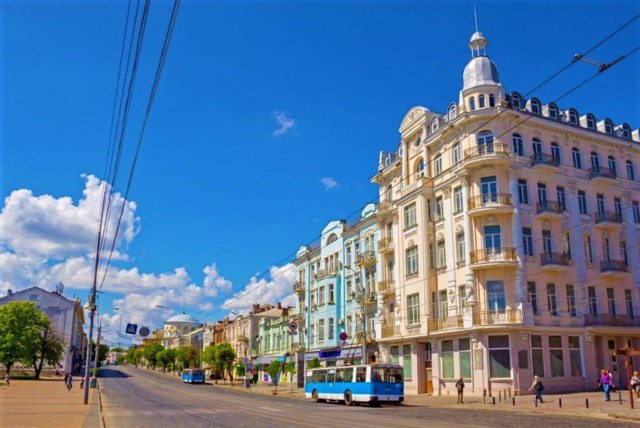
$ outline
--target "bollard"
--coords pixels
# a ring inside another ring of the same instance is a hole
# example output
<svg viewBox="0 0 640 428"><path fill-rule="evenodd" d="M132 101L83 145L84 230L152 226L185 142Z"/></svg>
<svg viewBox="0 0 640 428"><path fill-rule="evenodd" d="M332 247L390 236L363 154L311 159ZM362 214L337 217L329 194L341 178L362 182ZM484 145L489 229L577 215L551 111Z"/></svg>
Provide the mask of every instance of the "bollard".
<svg viewBox="0 0 640 428"><path fill-rule="evenodd" d="M502 391L499 391L499 402L502 402Z"/></svg>
<svg viewBox="0 0 640 428"><path fill-rule="evenodd" d="M495 395L493 398L492 396L492 400L494 407L496 403L496 400Z"/></svg>
<svg viewBox="0 0 640 428"><path fill-rule="evenodd" d="M509 398L513 397L512 396L511 388L508 389L509 393Z"/></svg>
<svg viewBox="0 0 640 428"><path fill-rule="evenodd" d="M619 396L619 404L622 405L622 397L621 392L622 391L618 390Z"/></svg>
<svg viewBox="0 0 640 428"><path fill-rule="evenodd" d="M483 404L487 404L486 403L487 390L485 389L483 389Z"/></svg>
<svg viewBox="0 0 640 428"><path fill-rule="evenodd" d="M559 398L558 403L559 403L559 407L562 408L562 398Z"/></svg>
<svg viewBox="0 0 640 428"><path fill-rule="evenodd" d="M515 397L512 397L512 405L515 406Z"/></svg>
<svg viewBox="0 0 640 428"><path fill-rule="evenodd" d="M586 408L589 409L589 402L588 398L585 398L585 400Z"/></svg>

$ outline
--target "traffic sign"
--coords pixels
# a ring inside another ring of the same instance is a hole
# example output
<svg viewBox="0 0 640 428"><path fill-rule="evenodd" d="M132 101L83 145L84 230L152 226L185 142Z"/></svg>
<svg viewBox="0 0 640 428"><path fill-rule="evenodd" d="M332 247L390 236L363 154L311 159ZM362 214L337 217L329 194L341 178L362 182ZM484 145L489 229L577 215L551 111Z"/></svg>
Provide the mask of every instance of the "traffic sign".
<svg viewBox="0 0 640 428"><path fill-rule="evenodd" d="M290 321L288 325L289 331L291 333L296 333L298 329L298 323L295 321Z"/></svg>
<svg viewBox="0 0 640 428"><path fill-rule="evenodd" d="M150 333L150 331L148 327L142 326L139 331L139 335L143 337L147 337Z"/></svg>
<svg viewBox="0 0 640 428"><path fill-rule="evenodd" d="M135 324L128 323L125 331L128 335L129 334L135 335L137 331L138 326Z"/></svg>
<svg viewBox="0 0 640 428"><path fill-rule="evenodd" d="M346 332L342 332L339 337L341 341L346 341L348 337L348 336Z"/></svg>

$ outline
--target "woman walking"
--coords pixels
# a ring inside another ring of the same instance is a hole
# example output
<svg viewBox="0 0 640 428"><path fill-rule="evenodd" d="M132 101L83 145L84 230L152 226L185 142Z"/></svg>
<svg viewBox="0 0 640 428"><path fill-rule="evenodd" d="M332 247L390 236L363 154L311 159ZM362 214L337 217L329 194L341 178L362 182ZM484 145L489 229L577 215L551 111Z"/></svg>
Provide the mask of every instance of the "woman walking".
<svg viewBox="0 0 640 428"><path fill-rule="evenodd" d="M541 393L544 389L544 386L538 375L535 375L531 386L528 391L535 390L535 395L534 402L537 402L544 403L544 402L542 398Z"/></svg>
<svg viewBox="0 0 640 428"><path fill-rule="evenodd" d="M638 371L634 371L630 381L631 386L636 395L636 401L640 401L640 376Z"/></svg>
<svg viewBox="0 0 640 428"><path fill-rule="evenodd" d="M599 382L602 388L605 395L605 401L610 401L610 390L612 382L612 380L611 375L607 372L608 371L603 369L601 372L600 380Z"/></svg>

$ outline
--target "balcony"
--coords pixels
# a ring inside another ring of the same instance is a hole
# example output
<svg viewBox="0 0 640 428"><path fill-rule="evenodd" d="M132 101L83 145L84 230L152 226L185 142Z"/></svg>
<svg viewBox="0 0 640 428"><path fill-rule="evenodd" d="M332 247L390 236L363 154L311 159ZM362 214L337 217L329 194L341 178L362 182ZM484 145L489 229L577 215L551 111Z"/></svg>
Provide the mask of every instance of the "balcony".
<svg viewBox="0 0 640 428"><path fill-rule="evenodd" d="M379 252L384 253L388 253L394 251L394 243L392 239L387 238L383 238L378 241L378 248Z"/></svg>
<svg viewBox="0 0 640 428"><path fill-rule="evenodd" d="M429 331L433 331L449 329L463 328L463 315L457 315L453 316L439 318L435 318L430 320L428 325Z"/></svg>
<svg viewBox="0 0 640 428"><path fill-rule="evenodd" d="M588 178L595 183L606 184L612 184L616 182L617 176L616 172L608 168L604 167L593 168L589 169L589 173Z"/></svg>
<svg viewBox="0 0 640 428"><path fill-rule="evenodd" d="M303 294L305 291L305 282L299 281L297 281L293 283L293 292L296 293Z"/></svg>
<svg viewBox="0 0 640 428"><path fill-rule="evenodd" d="M536 213L539 218L545 218L549 219L554 218L563 218L564 214L564 208L559 202L550 200L545 200L536 203Z"/></svg>
<svg viewBox="0 0 640 428"><path fill-rule="evenodd" d="M620 213L608 211L601 211L594 214L594 220L596 227L603 228L612 227L617 228L621 227L622 223L622 216Z"/></svg>
<svg viewBox="0 0 640 428"><path fill-rule="evenodd" d="M518 257L516 248L510 247L499 247L494 248L475 250L470 252L471 269L482 269L496 267L516 267L518 264Z"/></svg>
<svg viewBox="0 0 640 428"><path fill-rule="evenodd" d="M393 280L383 280L378 282L378 292L382 293L384 295L394 294L395 292L395 285Z"/></svg>
<svg viewBox="0 0 640 428"><path fill-rule="evenodd" d="M563 253L540 253L540 266L543 271L562 271L567 269L565 268L569 265L570 259L567 254Z"/></svg>
<svg viewBox="0 0 640 428"><path fill-rule="evenodd" d="M606 259L600 262L600 271L602 276L610 277L614 277L623 275L628 272L628 267L626 262L621 260Z"/></svg>
<svg viewBox="0 0 640 428"><path fill-rule="evenodd" d="M357 255L357 265L361 267L366 267L374 265L376 261L375 255L375 251L365 251Z"/></svg>
<svg viewBox="0 0 640 428"><path fill-rule="evenodd" d="M399 335L399 328L395 327L392 321L392 323L383 324L381 334L382 334L382 338L388 338L393 337L397 335Z"/></svg>
<svg viewBox="0 0 640 428"><path fill-rule="evenodd" d="M248 336L244 334L240 334L236 336L236 340L241 342L244 341L248 341Z"/></svg>
<svg viewBox="0 0 640 428"><path fill-rule="evenodd" d="M600 314L596 315L590 314L584 314L585 326L604 326L627 327L640 327L640 317L636 316L635 317L627 315L620 315Z"/></svg>
<svg viewBox="0 0 640 428"><path fill-rule="evenodd" d="M513 208L512 195L507 193L489 193L481 195L475 196L468 199L469 216L476 216L490 214L500 214L513 212Z"/></svg>
<svg viewBox="0 0 640 428"><path fill-rule="evenodd" d="M377 294L374 292L369 292L365 294L363 302L366 305L375 305L377 302Z"/></svg>
<svg viewBox="0 0 640 428"><path fill-rule="evenodd" d="M491 143L466 149L464 152L464 167L468 169L473 169L482 167L488 164L499 165L504 165L508 164L510 160L509 147L507 144L499 143Z"/></svg>
<svg viewBox="0 0 640 428"><path fill-rule="evenodd" d="M542 170L553 171L557 171L560 165L560 162L558 158L550 154L544 153L535 153L530 157L531 163L531 167Z"/></svg>
<svg viewBox="0 0 640 428"><path fill-rule="evenodd" d="M379 202L378 207L378 213L381 214L389 210L391 206L391 205L390 201L387 200L383 200Z"/></svg>
<svg viewBox="0 0 640 428"><path fill-rule="evenodd" d="M337 276L339 275L339 271L336 267L332 267L328 269L321 269L317 270L316 275L316 279L321 279L325 277L332 276Z"/></svg>
<svg viewBox="0 0 640 428"><path fill-rule="evenodd" d="M505 310L493 311L473 311L473 325L501 325L522 324L523 320L522 311L519 309L503 309Z"/></svg>

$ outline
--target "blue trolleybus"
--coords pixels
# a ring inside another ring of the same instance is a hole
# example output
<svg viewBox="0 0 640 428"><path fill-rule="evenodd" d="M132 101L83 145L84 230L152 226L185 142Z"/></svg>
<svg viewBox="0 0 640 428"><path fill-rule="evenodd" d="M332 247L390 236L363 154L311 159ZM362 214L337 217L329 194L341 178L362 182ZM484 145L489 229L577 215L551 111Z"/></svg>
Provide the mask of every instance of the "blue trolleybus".
<svg viewBox="0 0 640 428"><path fill-rule="evenodd" d="M203 369L186 369L182 371L182 383L205 383L205 375Z"/></svg>
<svg viewBox="0 0 640 428"><path fill-rule="evenodd" d="M402 366L394 364L377 364L375 365L361 365L310 369L306 372L305 397L319 402L328 400L343 401L347 406L356 403L368 403L372 406L388 403L400 404L404 399L404 393L403 370Z"/></svg>

